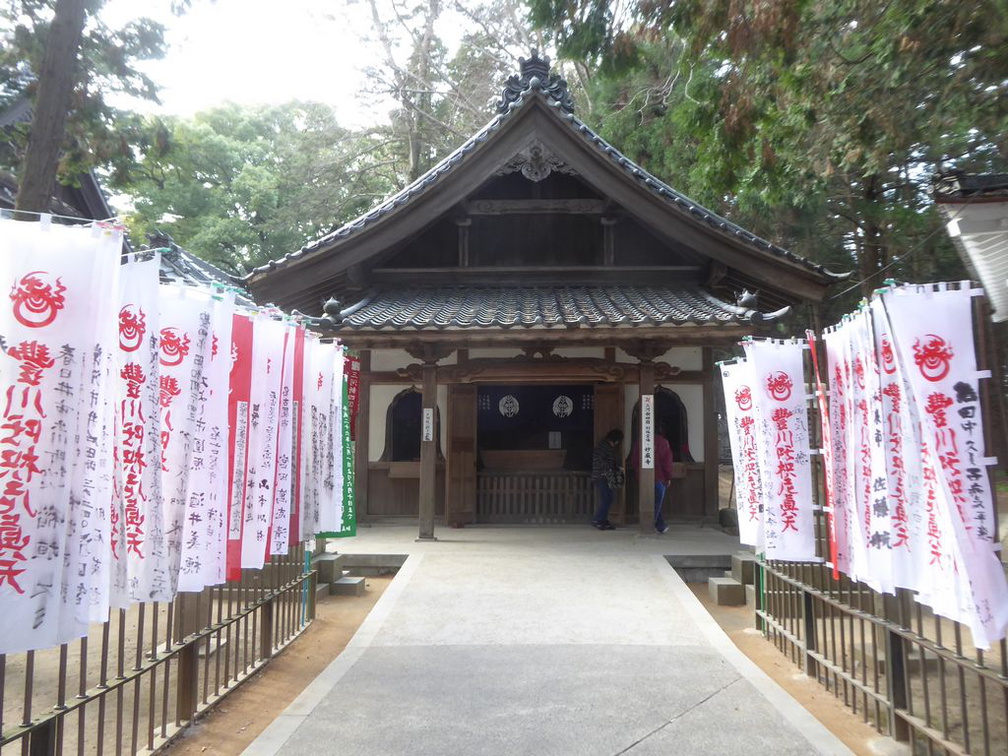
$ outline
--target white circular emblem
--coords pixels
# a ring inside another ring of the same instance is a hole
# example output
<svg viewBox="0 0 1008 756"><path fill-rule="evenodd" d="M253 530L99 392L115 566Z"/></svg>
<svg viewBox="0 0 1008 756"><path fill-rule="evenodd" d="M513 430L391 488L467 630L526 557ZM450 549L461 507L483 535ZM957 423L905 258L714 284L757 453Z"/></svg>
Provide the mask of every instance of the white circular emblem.
<svg viewBox="0 0 1008 756"><path fill-rule="evenodd" d="M555 400L552 406L553 413L559 418L563 418L567 417L572 413L573 407L573 402L571 398L565 395L560 395Z"/></svg>
<svg viewBox="0 0 1008 756"><path fill-rule="evenodd" d="M519 410L519 401L512 395L506 395L499 401L499 412L505 417L511 418L518 414Z"/></svg>

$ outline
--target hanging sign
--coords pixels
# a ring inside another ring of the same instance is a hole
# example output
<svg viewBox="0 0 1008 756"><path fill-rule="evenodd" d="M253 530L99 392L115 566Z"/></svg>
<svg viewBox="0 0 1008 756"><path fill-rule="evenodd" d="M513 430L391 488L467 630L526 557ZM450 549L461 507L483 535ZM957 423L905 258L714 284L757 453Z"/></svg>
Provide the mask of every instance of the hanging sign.
<svg viewBox="0 0 1008 756"><path fill-rule="evenodd" d="M654 469L654 396L650 394L641 395L641 469Z"/></svg>
<svg viewBox="0 0 1008 756"><path fill-rule="evenodd" d="M269 541L270 545L269 551L270 555L282 555L288 553L292 500L293 405L293 388L294 354L298 327L288 325L285 337L284 359L280 393L279 417L273 510Z"/></svg>
<svg viewBox="0 0 1008 756"><path fill-rule="evenodd" d="M112 393L111 372L115 354L121 232L109 229L52 226L0 220L0 278L6 291L0 311L0 333L5 348L0 356L0 410L3 414L0 453L0 647L0 654L54 646L85 634L88 621L107 615L112 581L111 548L112 499L111 418L105 411Z"/></svg>
<svg viewBox="0 0 1008 756"><path fill-rule="evenodd" d="M422 413L422 442L429 442L434 440L434 408L424 407Z"/></svg>
<svg viewBox="0 0 1008 756"><path fill-rule="evenodd" d="M803 342L750 341L743 344L747 360L750 364L755 385L753 399L757 421L757 443L761 456L769 462L765 467L764 534L765 555L768 559L815 560L815 548L811 467L809 453L809 436L804 386Z"/></svg>
<svg viewBox="0 0 1008 756"><path fill-rule="evenodd" d="M861 308L850 320L853 356L852 371L852 389L855 401L854 425L856 429L855 498L865 551L866 565L862 579L875 591L894 594L890 553L893 541L892 522L888 493L888 477L884 441L884 425L879 365L877 361L871 315L867 308Z"/></svg>
<svg viewBox="0 0 1008 756"><path fill-rule="evenodd" d="M177 591L180 577L184 590L200 590L203 550L198 530L193 531L192 523L201 525L206 514L206 495L193 501L189 499L189 482L197 447L194 441L200 416L204 409L204 382L212 346L211 327L213 301L206 291L182 287L162 287L160 299L160 324L159 363L161 370L159 381L161 416L161 466L165 535L171 591ZM188 527L190 539L186 540Z"/></svg>
<svg viewBox="0 0 1008 756"><path fill-rule="evenodd" d="M283 322L260 314L253 322L252 371L253 376L249 404L247 465L241 564L243 568L261 568L267 558L269 533L272 520L276 474L277 437L279 424L280 398L287 326Z"/></svg>
<svg viewBox="0 0 1008 756"><path fill-rule="evenodd" d="M920 419L924 505L928 520L927 538L931 559L948 577L936 585L937 592L929 597L936 613L969 623L977 646L983 648L1003 637L1008 621L1008 586L994 544L991 494L986 466L995 461L986 457L982 438L977 371L973 341L971 293L968 284L960 289L906 287L887 292L881 297L889 319L896 353L911 389Z"/></svg>
<svg viewBox="0 0 1008 756"><path fill-rule="evenodd" d="M118 439L118 501L121 508L113 511L113 557L125 572L125 592L116 603L117 609L129 601L168 601L172 599L164 539L164 519L160 470L161 438L159 339L159 254L149 261L130 261L122 266L118 318L119 346L114 377L117 381Z"/></svg>
<svg viewBox="0 0 1008 756"><path fill-rule="evenodd" d="M892 535L890 541L890 559L894 585L927 594L938 576L932 575L924 547L926 540L926 519L923 515L923 474L921 463L920 421L913 398L895 350L888 316L880 298L874 296L870 304L882 400L883 432L886 467L888 508L892 523Z"/></svg>
<svg viewBox="0 0 1008 756"><path fill-rule="evenodd" d="M344 370L348 378L348 403L350 414L350 426L351 438L356 439L356 423L360 394L361 362L359 354L355 352L346 351Z"/></svg>
<svg viewBox="0 0 1008 756"><path fill-rule="evenodd" d="M244 512L248 456L249 406L252 378L252 360L253 328L252 319L245 315L234 314L233 318L230 357L228 420L231 438L228 454L229 486L227 524L227 580L236 581L241 578L241 546L244 529Z"/></svg>
<svg viewBox="0 0 1008 756"><path fill-rule="evenodd" d="M720 365L730 443L735 474L735 496L740 542L761 548L763 542L763 506L759 455L756 436L756 422L753 398L753 378L749 364L744 361Z"/></svg>

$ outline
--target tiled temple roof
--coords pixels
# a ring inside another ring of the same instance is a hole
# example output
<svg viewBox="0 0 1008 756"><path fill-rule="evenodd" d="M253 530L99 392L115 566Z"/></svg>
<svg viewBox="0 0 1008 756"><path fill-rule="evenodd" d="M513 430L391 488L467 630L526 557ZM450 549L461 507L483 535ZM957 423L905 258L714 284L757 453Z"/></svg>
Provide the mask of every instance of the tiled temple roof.
<svg viewBox="0 0 1008 756"><path fill-rule="evenodd" d="M497 327L501 328L630 327L641 325L733 325L771 320L784 312L767 315L722 301L696 287L579 285L575 286L526 286L512 287L470 286L420 287L373 291L361 301L337 313L328 306L330 324L341 330L429 330Z"/></svg>

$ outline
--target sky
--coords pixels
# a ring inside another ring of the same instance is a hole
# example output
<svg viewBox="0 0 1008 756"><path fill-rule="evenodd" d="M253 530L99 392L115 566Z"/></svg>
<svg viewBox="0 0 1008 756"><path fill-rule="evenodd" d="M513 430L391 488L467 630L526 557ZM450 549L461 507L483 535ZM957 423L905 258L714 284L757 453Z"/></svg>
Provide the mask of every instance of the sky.
<svg viewBox="0 0 1008 756"><path fill-rule="evenodd" d="M115 104L143 111L186 116L228 100L242 104L281 103L295 99L319 101L334 107L341 125L358 128L384 121L390 103L369 103L363 90L366 80L365 68L380 61L381 51L372 38L370 8L365 0L193 0L193 7L181 17L172 17L168 0L109 0L102 12L104 20L114 27L142 14L166 24L169 52L163 60L144 63L145 70L160 86L161 106L123 101ZM462 34L457 18L446 12L438 31L448 45ZM379 7L388 7L390 0L379 0Z"/></svg>

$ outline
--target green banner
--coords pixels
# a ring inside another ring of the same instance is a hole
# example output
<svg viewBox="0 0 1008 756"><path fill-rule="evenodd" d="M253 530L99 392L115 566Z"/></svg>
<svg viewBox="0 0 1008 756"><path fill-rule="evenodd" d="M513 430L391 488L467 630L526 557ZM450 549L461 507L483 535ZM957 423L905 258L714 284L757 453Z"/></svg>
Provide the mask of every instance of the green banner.
<svg viewBox="0 0 1008 756"><path fill-rule="evenodd" d="M344 374L342 390L341 413L342 458L343 472L342 511L341 523L339 532L329 532L319 533L318 537L328 538L343 537L351 537L357 535L355 491L355 463L354 442L351 436L351 409L348 390L349 381L348 376Z"/></svg>

